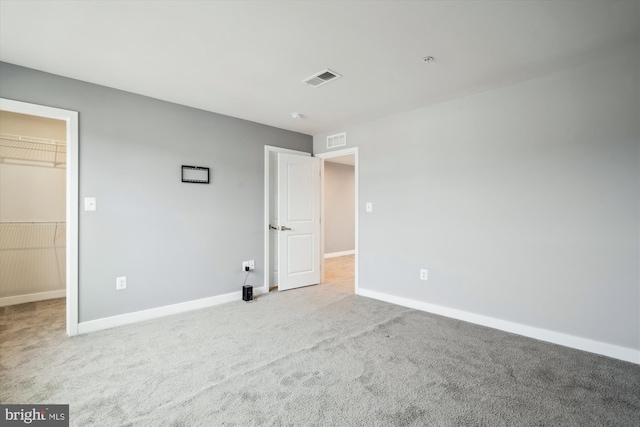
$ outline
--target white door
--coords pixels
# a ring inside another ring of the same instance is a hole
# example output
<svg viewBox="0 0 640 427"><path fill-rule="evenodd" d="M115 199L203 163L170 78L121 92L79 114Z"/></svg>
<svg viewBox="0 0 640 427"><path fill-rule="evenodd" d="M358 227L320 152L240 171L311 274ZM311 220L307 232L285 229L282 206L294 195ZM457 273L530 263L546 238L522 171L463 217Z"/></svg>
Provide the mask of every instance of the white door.
<svg viewBox="0 0 640 427"><path fill-rule="evenodd" d="M320 159L316 158L290 154L278 153L278 188L277 192L278 202L278 290L286 290L320 283Z"/></svg>

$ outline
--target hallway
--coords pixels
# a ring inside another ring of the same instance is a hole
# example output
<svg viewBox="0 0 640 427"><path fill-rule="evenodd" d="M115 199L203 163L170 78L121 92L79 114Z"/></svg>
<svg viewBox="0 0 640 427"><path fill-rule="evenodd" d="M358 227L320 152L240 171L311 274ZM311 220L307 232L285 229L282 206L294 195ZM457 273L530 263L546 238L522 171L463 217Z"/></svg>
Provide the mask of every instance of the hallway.
<svg viewBox="0 0 640 427"><path fill-rule="evenodd" d="M339 285L344 291L348 291L350 293L354 293L355 279L355 255L346 255L346 256L327 258L325 260L325 278L324 283L329 283Z"/></svg>

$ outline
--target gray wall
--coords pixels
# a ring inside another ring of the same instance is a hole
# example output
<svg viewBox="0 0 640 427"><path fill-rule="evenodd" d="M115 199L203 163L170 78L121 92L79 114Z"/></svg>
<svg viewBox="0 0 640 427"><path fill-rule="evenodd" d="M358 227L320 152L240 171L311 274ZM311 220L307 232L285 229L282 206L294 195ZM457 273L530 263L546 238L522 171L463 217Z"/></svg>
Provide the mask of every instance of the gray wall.
<svg viewBox="0 0 640 427"><path fill-rule="evenodd" d="M359 146L360 222L360 288L394 295L634 349L640 349L640 281L639 277L640 193L640 60L638 51L473 96L434 105L334 132L347 130L349 146ZM314 135L314 152L326 151L326 134ZM419 281L419 268L429 269L429 281ZM373 213L364 213L364 202L373 201Z"/></svg>
<svg viewBox="0 0 640 427"><path fill-rule="evenodd" d="M237 119L4 63L0 63L0 97L78 111L80 155L79 171L80 197L96 196L97 212L80 212L79 312L80 322L239 291L245 276L241 271L241 261L252 259L256 261L256 269L247 282L261 285L263 273L263 197L264 144L311 152L312 140L309 136ZM210 167L212 182L208 185L180 183L180 166L184 164ZM128 288L123 291L115 291L115 277L128 276Z"/></svg>
<svg viewBox="0 0 640 427"><path fill-rule="evenodd" d="M355 249L355 226L354 183L355 179L354 166L324 161L324 200L325 246L324 250L325 254L337 252L351 251Z"/></svg>

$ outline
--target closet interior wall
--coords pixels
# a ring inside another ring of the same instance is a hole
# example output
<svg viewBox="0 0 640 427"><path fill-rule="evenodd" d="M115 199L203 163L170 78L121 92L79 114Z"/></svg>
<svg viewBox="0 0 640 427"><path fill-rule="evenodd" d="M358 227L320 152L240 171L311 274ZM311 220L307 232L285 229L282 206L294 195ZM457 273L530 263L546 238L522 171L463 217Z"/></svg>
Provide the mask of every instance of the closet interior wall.
<svg viewBox="0 0 640 427"><path fill-rule="evenodd" d="M66 219L65 207L66 195L66 125L63 121L20 114L0 110L0 306L51 298L63 297L65 293Z"/></svg>

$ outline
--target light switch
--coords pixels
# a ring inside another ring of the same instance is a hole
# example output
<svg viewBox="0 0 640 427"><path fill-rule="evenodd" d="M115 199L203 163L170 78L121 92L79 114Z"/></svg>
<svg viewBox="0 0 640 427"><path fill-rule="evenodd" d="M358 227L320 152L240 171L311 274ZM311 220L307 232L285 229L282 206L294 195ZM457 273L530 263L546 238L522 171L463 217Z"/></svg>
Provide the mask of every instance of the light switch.
<svg viewBox="0 0 640 427"><path fill-rule="evenodd" d="M365 209L367 213L372 212L372 202L366 202Z"/></svg>
<svg viewBox="0 0 640 427"><path fill-rule="evenodd" d="M85 199L85 211L95 211L96 209L96 198L94 197L88 197L86 198Z"/></svg>

